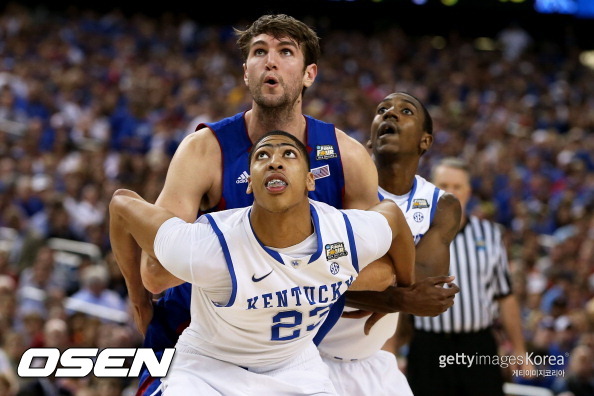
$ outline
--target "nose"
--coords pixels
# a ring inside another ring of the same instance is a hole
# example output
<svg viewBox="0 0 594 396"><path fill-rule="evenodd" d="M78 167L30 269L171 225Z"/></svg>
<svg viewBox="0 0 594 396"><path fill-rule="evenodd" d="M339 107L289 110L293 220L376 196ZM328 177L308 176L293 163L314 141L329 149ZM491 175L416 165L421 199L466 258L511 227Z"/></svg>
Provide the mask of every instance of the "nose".
<svg viewBox="0 0 594 396"><path fill-rule="evenodd" d="M383 115L383 119L386 119L391 117L396 118L397 121L398 119L398 115L396 111L394 106L388 108Z"/></svg>
<svg viewBox="0 0 594 396"><path fill-rule="evenodd" d="M265 66L267 69L268 70L277 69L277 65L276 54L272 51L270 51L267 55L266 63Z"/></svg>
<svg viewBox="0 0 594 396"><path fill-rule="evenodd" d="M279 154L275 153L276 154L273 154L268 165L269 170L274 170L283 169L282 160L281 162L281 157Z"/></svg>

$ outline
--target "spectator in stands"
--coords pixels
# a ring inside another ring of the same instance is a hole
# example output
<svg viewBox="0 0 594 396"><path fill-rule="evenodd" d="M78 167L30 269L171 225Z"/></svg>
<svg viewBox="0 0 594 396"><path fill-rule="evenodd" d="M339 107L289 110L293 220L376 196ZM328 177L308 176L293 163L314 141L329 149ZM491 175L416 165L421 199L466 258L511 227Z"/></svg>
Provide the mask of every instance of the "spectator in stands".
<svg viewBox="0 0 594 396"><path fill-rule="evenodd" d="M569 367L564 376L558 377L553 385L553 389L557 395L589 396L594 394L594 353L591 347L586 345L577 345L571 352L569 356Z"/></svg>
<svg viewBox="0 0 594 396"><path fill-rule="evenodd" d="M118 316L110 311L118 311L122 314L127 313L127 306L125 300L118 294L114 291L107 288L109 281L109 274L107 268L102 264L96 264L85 267L81 272L81 289L72 295L70 299L83 304L76 304L88 314L96 314L104 321L118 321ZM108 310L101 310L102 307Z"/></svg>
<svg viewBox="0 0 594 396"><path fill-rule="evenodd" d="M65 287L63 283L64 279L60 279L59 275L55 268L53 249L48 246L43 246L37 251L33 265L29 268L25 268L20 275L17 292L19 307L19 311L24 312L36 311L45 318L47 315L45 300L50 295L57 295L61 294Z"/></svg>

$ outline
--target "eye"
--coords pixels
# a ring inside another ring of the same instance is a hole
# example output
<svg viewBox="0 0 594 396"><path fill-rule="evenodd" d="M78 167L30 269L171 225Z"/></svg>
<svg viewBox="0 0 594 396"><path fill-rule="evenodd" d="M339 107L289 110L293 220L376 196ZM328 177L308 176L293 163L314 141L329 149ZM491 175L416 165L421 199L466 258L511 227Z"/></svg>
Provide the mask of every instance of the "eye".
<svg viewBox="0 0 594 396"><path fill-rule="evenodd" d="M407 115L414 115L414 113L411 109L407 108L405 108L402 110L402 114L403 113Z"/></svg>
<svg viewBox="0 0 594 396"><path fill-rule="evenodd" d="M256 154L256 159L264 159L269 158L269 156L267 152L261 151Z"/></svg>
<svg viewBox="0 0 594 396"><path fill-rule="evenodd" d="M297 156L297 154L292 150L287 150L284 152L284 156L288 158L296 158Z"/></svg>
<svg viewBox="0 0 594 396"><path fill-rule="evenodd" d="M294 53L293 52L291 49L287 48L286 48L280 51L282 55L289 56L290 56Z"/></svg>
<svg viewBox="0 0 594 396"><path fill-rule="evenodd" d="M388 109L386 107L382 106L377 109L377 114L379 114L380 115L385 113Z"/></svg>
<svg viewBox="0 0 594 396"><path fill-rule="evenodd" d="M256 56L262 56L266 54L266 51L264 49L258 48L254 50L253 53Z"/></svg>

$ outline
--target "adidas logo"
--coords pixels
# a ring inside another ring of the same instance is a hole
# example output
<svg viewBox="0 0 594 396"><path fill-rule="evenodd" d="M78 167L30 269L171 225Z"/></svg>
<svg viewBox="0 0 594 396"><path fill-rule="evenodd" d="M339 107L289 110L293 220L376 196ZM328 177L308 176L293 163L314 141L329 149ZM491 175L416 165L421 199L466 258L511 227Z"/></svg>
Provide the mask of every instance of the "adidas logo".
<svg viewBox="0 0 594 396"><path fill-rule="evenodd" d="M237 179L236 182L237 184L248 183L248 179L249 175L245 170Z"/></svg>

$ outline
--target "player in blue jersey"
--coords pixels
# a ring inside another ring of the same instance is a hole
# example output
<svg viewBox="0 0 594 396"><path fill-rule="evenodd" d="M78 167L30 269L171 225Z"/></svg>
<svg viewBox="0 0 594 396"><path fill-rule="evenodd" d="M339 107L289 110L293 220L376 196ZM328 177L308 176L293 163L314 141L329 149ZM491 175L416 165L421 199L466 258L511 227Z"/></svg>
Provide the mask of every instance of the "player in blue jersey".
<svg viewBox="0 0 594 396"><path fill-rule="evenodd" d="M244 80L253 98L251 109L215 123L200 126L181 143L171 162L163 189L156 203L188 222L194 221L200 212L241 207L251 204L251 197L245 193L247 169L247 155L254 141L270 130L286 130L307 145L317 189L311 192L310 197L338 208L366 209L379 202L377 170L365 147L334 126L302 114L303 93L315 81L320 50L318 37L312 29L300 21L285 15L265 15L257 20L244 31L237 30L238 43L244 58ZM143 287L137 263L120 263L120 268L125 278L136 324L145 337L144 346L159 350L173 346L190 321L190 285L184 284L167 290L153 307L152 295ZM401 310L400 301L407 300L402 295L411 294L422 295L425 287L423 283L415 288L395 288L390 310ZM380 288L390 283L391 263L374 265L379 283L372 285L361 284L361 289ZM150 394L159 381L148 376L145 370L140 380L138 395ZM446 307L436 303L436 309L412 312L418 315L441 313ZM329 328L319 331L317 343ZM337 309L332 313L336 320L341 312Z"/></svg>
<svg viewBox="0 0 594 396"><path fill-rule="evenodd" d="M424 105L416 98L404 92L397 92L389 95L378 104L372 124L369 144L379 173L380 195L397 203L403 212L411 230L416 244L416 273L417 285L424 282L433 286L425 289L424 295L409 299L407 309L421 309L425 298L451 306L458 287L452 284L453 277L446 279L451 288L444 289L434 276L449 274L449 246L457 232L461 214L460 204L454 195L446 193L416 174L421 157L431 147L433 140L432 118ZM346 396L370 395L379 396L412 396L412 392L405 376L398 368L395 356L396 341L394 337L399 317L399 313L390 313L384 316L376 314L367 325L376 322L369 330L365 329L367 318L359 313L350 313L341 318L319 345L319 349L330 370L332 379L339 394ZM358 292L348 293L368 296L371 302L380 300L378 293ZM390 296L389 291L381 294Z"/></svg>
<svg viewBox="0 0 594 396"><path fill-rule="evenodd" d="M254 196L254 203L248 207L221 211L201 216L195 224L185 222L166 209L146 202L134 192L123 190L116 191L110 205L110 237L117 262L139 261L140 254L137 244L157 261L146 262L141 271L143 281L152 292L159 293L163 287L172 287L183 282L192 282L191 324L182 333L176 345L175 358L162 387L164 395L194 394L205 395L249 394L336 395L326 367L312 341L318 327L325 319L329 310L358 276L364 277L366 266L387 253L395 264L396 280L406 285L412 284L415 251L412 235L401 210L390 200L384 200L368 210L338 210L331 206L308 198L308 191L315 190L315 179L310 170L307 149L296 137L281 131L272 131L256 141L248 159L250 174L246 191Z"/></svg>

